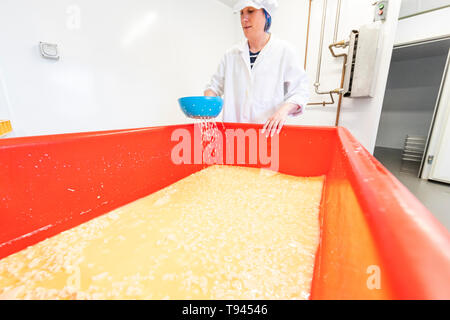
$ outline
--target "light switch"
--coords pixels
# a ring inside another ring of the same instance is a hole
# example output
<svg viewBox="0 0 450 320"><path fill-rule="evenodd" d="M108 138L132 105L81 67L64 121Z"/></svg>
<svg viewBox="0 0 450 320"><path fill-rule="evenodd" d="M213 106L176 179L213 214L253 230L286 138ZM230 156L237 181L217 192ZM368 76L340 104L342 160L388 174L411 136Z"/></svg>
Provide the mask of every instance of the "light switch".
<svg viewBox="0 0 450 320"><path fill-rule="evenodd" d="M53 44L44 42L40 42L39 44L41 55L45 58L58 60L60 57L59 58L58 48L57 44Z"/></svg>

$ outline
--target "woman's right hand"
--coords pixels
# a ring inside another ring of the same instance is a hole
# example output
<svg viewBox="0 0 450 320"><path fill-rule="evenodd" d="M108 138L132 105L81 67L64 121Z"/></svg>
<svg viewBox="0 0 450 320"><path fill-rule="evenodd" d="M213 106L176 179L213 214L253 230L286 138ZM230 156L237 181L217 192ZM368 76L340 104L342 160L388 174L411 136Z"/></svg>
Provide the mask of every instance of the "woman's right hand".
<svg viewBox="0 0 450 320"><path fill-rule="evenodd" d="M216 97L217 95L215 92L209 89L208 89L204 91L204 96L207 96Z"/></svg>

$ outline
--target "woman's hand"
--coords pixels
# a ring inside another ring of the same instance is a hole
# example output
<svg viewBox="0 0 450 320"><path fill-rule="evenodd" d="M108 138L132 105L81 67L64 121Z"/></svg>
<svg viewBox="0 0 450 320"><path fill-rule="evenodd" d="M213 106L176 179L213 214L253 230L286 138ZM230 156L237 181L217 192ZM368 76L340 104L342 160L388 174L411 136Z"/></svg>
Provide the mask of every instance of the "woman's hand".
<svg viewBox="0 0 450 320"><path fill-rule="evenodd" d="M204 91L204 96L207 96L216 97L217 95L215 92L210 89L208 89Z"/></svg>
<svg viewBox="0 0 450 320"><path fill-rule="evenodd" d="M275 133L278 135L286 120L288 115L299 108L299 106L295 104L291 103L286 103L281 105L279 109L268 119L263 128L262 133L266 132L266 139L270 134L271 138Z"/></svg>

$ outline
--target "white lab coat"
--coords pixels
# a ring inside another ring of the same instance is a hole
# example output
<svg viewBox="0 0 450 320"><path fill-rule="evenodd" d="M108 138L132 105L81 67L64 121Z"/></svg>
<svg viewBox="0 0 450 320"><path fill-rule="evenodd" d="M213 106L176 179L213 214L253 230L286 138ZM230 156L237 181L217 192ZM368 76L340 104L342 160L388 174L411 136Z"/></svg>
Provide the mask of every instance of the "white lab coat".
<svg viewBox="0 0 450 320"><path fill-rule="evenodd" d="M249 47L247 39L229 49L223 57L216 72L206 87L224 98L223 117L223 122L265 123L283 102L290 102L300 106L292 115L302 114L309 98L309 88L307 75L300 63L300 57L288 42L275 38L272 33L269 41L259 54L252 69L250 66Z"/></svg>

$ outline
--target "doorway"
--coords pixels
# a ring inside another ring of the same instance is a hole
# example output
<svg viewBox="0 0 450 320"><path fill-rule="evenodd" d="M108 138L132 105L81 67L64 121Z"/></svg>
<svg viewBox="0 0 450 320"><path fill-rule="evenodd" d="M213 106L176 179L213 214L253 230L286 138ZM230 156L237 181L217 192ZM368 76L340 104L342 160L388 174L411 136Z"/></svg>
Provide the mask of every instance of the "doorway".
<svg viewBox="0 0 450 320"><path fill-rule="evenodd" d="M410 190L446 227L450 230L450 215L446 212L450 206L450 185L430 179L431 168L428 163L429 159L427 150L433 147L433 132L447 130L441 124L437 126L438 110L443 108L441 99L447 71L450 43L450 37L395 46L393 52L382 111L378 129L374 156Z"/></svg>

